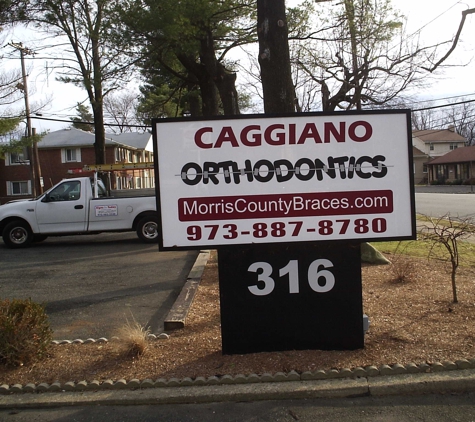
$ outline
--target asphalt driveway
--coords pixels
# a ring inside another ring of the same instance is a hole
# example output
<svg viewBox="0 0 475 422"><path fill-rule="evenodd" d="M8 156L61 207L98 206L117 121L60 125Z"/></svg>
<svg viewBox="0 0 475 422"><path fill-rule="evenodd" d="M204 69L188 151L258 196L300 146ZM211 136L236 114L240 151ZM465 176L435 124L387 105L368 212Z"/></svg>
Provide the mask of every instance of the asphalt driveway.
<svg viewBox="0 0 475 422"><path fill-rule="evenodd" d="M134 233L106 233L92 236L74 236L50 238L29 248L18 250L7 249L0 240L0 298L29 298L45 305L55 339L60 340L65 339L110 337L128 320L149 326L153 334L162 331L164 319L182 288L198 253L194 251L176 252L158 252L158 246L141 243Z"/></svg>

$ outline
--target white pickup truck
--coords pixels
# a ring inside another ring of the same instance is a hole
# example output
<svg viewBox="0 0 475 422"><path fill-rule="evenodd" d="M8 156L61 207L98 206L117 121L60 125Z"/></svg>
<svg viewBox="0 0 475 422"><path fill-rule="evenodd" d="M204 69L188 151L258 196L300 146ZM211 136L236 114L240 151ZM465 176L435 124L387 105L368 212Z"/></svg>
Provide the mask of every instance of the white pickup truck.
<svg viewBox="0 0 475 422"><path fill-rule="evenodd" d="M123 191L121 197L107 196L104 186L100 181L94 181L87 177L65 179L35 199L12 201L0 206L0 232L7 247L14 248L26 247L32 242L42 241L49 236L56 236L80 234L94 234L106 232L135 231L141 240L148 243L158 242L158 221L155 196L123 197Z"/></svg>

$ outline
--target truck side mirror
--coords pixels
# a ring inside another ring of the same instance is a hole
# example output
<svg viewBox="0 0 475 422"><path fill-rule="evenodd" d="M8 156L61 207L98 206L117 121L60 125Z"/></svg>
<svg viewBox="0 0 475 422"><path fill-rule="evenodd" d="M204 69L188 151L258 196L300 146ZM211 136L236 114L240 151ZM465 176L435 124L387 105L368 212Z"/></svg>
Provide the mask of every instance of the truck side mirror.
<svg viewBox="0 0 475 422"><path fill-rule="evenodd" d="M49 193L46 193L42 199L41 202L46 202L44 203L50 202L52 201L50 196Z"/></svg>

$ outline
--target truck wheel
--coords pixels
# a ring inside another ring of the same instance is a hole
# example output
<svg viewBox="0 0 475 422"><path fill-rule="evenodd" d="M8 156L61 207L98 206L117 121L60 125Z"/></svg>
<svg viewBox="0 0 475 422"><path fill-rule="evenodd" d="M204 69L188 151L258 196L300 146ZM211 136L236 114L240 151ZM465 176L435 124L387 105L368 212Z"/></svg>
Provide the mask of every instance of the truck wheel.
<svg viewBox="0 0 475 422"><path fill-rule="evenodd" d="M10 248L20 248L28 246L33 240L33 234L28 224L20 220L16 220L7 224L4 229L3 234L3 240L6 246Z"/></svg>
<svg viewBox="0 0 475 422"><path fill-rule="evenodd" d="M139 239L146 243L154 243L158 242L158 221L157 217L153 216L145 216L139 220L136 231Z"/></svg>

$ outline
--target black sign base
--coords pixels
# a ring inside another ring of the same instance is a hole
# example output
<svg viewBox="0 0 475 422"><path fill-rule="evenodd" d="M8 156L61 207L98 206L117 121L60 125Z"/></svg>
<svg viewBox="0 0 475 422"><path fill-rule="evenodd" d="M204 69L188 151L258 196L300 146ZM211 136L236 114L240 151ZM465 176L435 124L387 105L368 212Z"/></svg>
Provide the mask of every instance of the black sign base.
<svg viewBox="0 0 475 422"><path fill-rule="evenodd" d="M218 252L222 341L222 354L238 354L292 350L316 349L327 350L350 350L364 347L360 244L285 243L286 244L221 247Z"/></svg>

